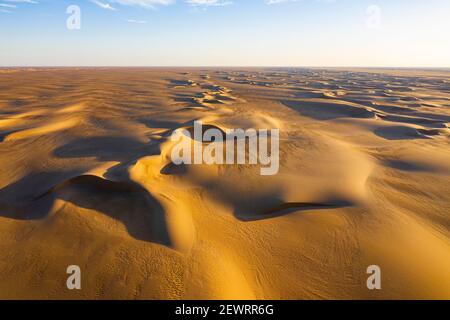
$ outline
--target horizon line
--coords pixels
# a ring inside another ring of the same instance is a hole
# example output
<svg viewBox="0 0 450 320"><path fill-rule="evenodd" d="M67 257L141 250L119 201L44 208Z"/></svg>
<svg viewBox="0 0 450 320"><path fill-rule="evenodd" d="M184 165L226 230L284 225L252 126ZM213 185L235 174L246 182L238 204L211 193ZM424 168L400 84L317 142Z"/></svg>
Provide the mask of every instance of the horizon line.
<svg viewBox="0 0 450 320"><path fill-rule="evenodd" d="M450 66L428 67L430 66L344 66L319 66L315 65L311 66L305 65L292 66L284 65L263 66L253 65L237 65L233 66L209 65L170 65L143 65L139 66L127 65L17 65L13 66L0 66L0 69L25 68L331 68L329 69L338 68L349 68L372 69L434 69L439 70L446 69L450 70Z"/></svg>

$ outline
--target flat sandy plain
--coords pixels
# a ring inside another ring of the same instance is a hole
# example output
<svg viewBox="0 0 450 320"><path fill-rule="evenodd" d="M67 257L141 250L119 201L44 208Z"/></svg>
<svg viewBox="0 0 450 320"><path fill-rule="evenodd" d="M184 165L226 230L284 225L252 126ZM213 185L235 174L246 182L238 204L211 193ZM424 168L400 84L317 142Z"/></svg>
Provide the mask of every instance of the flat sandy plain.
<svg viewBox="0 0 450 320"><path fill-rule="evenodd" d="M306 69L206 69L85 68L17 69L0 69L0 298L81 299L377 299L450 298L450 70ZM195 120L220 128L280 128L280 172L273 176L260 176L258 165L196 165L174 166L170 159L171 142L169 136L176 128L190 128ZM79 264L82 271L82 290L69 291L66 287L66 267ZM368 265L380 265L382 272L382 290L369 291L366 286Z"/></svg>

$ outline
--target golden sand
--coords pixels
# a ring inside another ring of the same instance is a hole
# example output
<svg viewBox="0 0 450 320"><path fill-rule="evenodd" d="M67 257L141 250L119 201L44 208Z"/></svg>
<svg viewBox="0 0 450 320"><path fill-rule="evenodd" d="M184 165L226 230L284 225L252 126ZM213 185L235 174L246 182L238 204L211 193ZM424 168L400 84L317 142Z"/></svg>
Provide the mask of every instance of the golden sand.
<svg viewBox="0 0 450 320"><path fill-rule="evenodd" d="M450 72L444 70L240 69L97 69L18 69L0 73L0 298L83 299L378 299L450 298L450 145L448 124L450 117ZM258 167L247 165L197 165L173 166L170 159L170 134L178 128L191 128L195 119L219 128L280 129L280 172L273 176L260 176ZM82 269L82 291L66 289L66 267L77 264ZM379 265L382 271L382 290L368 290L366 285L368 265Z"/></svg>

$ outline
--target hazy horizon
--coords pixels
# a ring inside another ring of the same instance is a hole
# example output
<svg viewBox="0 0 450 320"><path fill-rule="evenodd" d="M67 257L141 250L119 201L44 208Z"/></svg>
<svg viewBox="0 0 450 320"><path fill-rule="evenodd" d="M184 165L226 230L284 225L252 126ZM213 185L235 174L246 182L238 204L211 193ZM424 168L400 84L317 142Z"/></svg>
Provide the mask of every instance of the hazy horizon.
<svg viewBox="0 0 450 320"><path fill-rule="evenodd" d="M444 66L429 67L425 66L365 66L337 65L328 65L330 66L322 65L9 65L11 66L4 65L0 65L0 69L23 68L71 68L123 68L164 69L237 69L241 68L250 69L269 69L273 68L280 69L325 69L330 70L334 69L339 70L361 69L388 70L423 70L450 71L450 67Z"/></svg>
<svg viewBox="0 0 450 320"><path fill-rule="evenodd" d="M27 0L0 0L0 34L4 41L0 55L0 66L7 67L105 67L325 67L418 68L450 68L450 43L442 37L450 28L450 21L446 15L450 8L450 3L443 0L419 1L399 1L305 0L233 0L85 0L81 1ZM80 9L80 15L74 18L75 11L67 9L74 5ZM79 22L72 30L66 24L70 23Z"/></svg>

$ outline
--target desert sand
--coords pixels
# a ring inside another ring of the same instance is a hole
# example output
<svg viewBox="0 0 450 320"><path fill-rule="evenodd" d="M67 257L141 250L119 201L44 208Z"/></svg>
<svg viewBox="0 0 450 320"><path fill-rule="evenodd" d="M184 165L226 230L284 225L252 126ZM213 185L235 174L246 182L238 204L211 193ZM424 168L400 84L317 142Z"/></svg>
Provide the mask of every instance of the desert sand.
<svg viewBox="0 0 450 320"><path fill-rule="evenodd" d="M450 299L450 70L234 68L8 68L0 70L0 299ZM280 129L280 172L273 176L261 176L256 165L173 165L170 158L170 133L179 128L190 129L196 120L221 129L233 128ZM77 264L82 270L82 290L67 290L66 267ZM367 290L367 268L370 264L380 266L382 273L382 290Z"/></svg>

